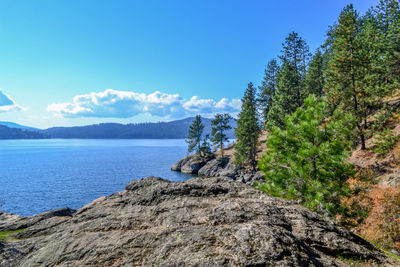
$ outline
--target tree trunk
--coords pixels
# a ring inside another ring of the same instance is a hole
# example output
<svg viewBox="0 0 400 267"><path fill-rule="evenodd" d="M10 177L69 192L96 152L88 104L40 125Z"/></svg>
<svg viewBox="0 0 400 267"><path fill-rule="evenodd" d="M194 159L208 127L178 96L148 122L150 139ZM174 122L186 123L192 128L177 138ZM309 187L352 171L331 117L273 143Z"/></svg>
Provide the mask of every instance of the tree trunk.
<svg viewBox="0 0 400 267"><path fill-rule="evenodd" d="M361 150L365 150L366 149L365 138L363 131L362 130L360 134L361 140Z"/></svg>
<svg viewBox="0 0 400 267"><path fill-rule="evenodd" d="M353 97L354 111L356 115L358 121L357 122L357 128L359 129L361 142L361 150L365 150L366 149L365 142L365 137L363 132L363 128L361 125L362 122L360 122L360 120L362 121L362 117L361 119L358 111L359 110L358 105L357 95L355 85L355 77L353 68L354 68L353 64L351 62L351 69L352 67L351 74L352 87L353 93Z"/></svg>

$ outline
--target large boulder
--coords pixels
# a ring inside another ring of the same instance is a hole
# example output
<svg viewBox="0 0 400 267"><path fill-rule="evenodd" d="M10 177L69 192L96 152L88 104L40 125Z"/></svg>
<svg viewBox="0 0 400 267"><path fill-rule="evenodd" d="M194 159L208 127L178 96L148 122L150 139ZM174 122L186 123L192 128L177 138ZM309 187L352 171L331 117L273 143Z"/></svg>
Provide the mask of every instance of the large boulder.
<svg viewBox="0 0 400 267"><path fill-rule="evenodd" d="M198 174L199 170L209 161L213 159L215 157L208 157L204 158L197 156L199 155L194 154L186 157L180 160L171 167L171 170L175 171L179 171L183 173L190 174Z"/></svg>
<svg viewBox="0 0 400 267"><path fill-rule="evenodd" d="M237 175L240 169L234 164L232 163L228 163L225 167L225 168L219 171L219 175L217 176L223 176L227 177L236 178Z"/></svg>
<svg viewBox="0 0 400 267"><path fill-rule="evenodd" d="M272 197L249 186L226 177L212 178L194 178L184 182L170 182L160 178L150 177L145 179L134 181L127 185L125 190L107 197L100 198L85 206L69 216L65 220L54 223L54 216L37 222L21 232L14 234L13 239L5 242L0 246L0 266L6 266L348 266L348 262L375 265L395 266L396 262L391 262L369 243L329 220L314 213L303 207Z"/></svg>
<svg viewBox="0 0 400 267"><path fill-rule="evenodd" d="M177 162L173 165L171 166L171 170L174 171L181 171L182 166L188 161L188 157L186 157L182 159Z"/></svg>
<svg viewBox="0 0 400 267"><path fill-rule="evenodd" d="M198 172L198 175L202 176L211 177L215 177L219 176L219 173L226 167L229 162L229 158L223 157L225 158L221 158L213 159L207 162L206 163Z"/></svg>

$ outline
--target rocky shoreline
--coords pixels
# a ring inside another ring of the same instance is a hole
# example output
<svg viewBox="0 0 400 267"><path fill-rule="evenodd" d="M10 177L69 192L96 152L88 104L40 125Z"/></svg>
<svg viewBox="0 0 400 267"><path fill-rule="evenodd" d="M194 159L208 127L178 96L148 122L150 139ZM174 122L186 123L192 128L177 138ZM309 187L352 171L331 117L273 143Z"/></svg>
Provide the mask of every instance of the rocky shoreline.
<svg viewBox="0 0 400 267"><path fill-rule="evenodd" d="M0 241L0 266L273 266L348 266L352 263L369 264L367 266L398 266L399 262L394 262L379 251L372 245L329 220L298 205L284 200L272 197L230 177L194 178L184 182L172 182L154 177L131 181L124 191L98 199L76 211L66 208L56 210L28 217L6 214L0 215L0 232L9 231L9 236Z"/></svg>
<svg viewBox="0 0 400 267"><path fill-rule="evenodd" d="M228 177L235 180L251 185L256 181L264 181L264 175L258 170L253 171L244 168L240 168L235 165L232 161L232 157L219 157L218 158L216 154L212 154L205 158L201 158L194 154L195 155L190 155L180 160L171 167L171 170L180 172L188 174L196 175L204 177Z"/></svg>

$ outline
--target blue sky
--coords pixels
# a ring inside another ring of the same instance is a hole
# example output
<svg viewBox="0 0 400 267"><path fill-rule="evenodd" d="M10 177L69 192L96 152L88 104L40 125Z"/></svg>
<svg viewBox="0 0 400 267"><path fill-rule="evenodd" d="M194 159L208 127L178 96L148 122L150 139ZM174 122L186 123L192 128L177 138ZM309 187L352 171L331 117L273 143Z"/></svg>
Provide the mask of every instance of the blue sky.
<svg viewBox="0 0 400 267"><path fill-rule="evenodd" d="M289 32L296 31L308 42L312 51L323 43L328 26L335 22L341 10L346 4L353 3L361 14L379 1L362 0L352 1L339 0L235 1L212 0L192 1L163 1L81 0L35 1L3 0L0 4L0 93L0 119L37 127L82 125L103 122L118 122L122 123L171 120L199 113L208 116L216 112L236 112L240 106L240 99L249 81L260 84L266 62L279 54L282 42Z"/></svg>

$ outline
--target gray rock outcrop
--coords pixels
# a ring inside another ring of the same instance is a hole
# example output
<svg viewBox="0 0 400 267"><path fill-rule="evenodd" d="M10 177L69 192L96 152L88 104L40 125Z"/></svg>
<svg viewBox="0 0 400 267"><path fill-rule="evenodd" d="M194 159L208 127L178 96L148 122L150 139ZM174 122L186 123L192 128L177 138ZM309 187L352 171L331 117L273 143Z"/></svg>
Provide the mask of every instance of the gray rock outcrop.
<svg viewBox="0 0 400 267"><path fill-rule="evenodd" d="M0 231L7 229L15 229L14 225L22 225L22 221L31 221L25 230L14 234L12 238L0 244L0 266L7 266L348 266L347 258L354 262L368 263L370 266L391 265L387 258L370 244L354 234L305 208L280 199L274 198L245 184L226 177L210 178L194 178L184 182L170 182L160 178L150 177L145 179L133 181L126 186L126 190L107 197L100 198L74 212L42 216L42 220L31 219L34 217L17 217L1 221Z"/></svg>
<svg viewBox="0 0 400 267"><path fill-rule="evenodd" d="M216 158L215 155L207 158L200 158L195 155L190 155L180 160L171 167L171 170L175 171L179 171L183 173L189 174L193 174L198 175L204 177L229 177L235 180L241 181L241 182L252 185L256 181L264 181L264 175L259 171L252 171L244 168L240 168L235 165L232 161L231 157Z"/></svg>
<svg viewBox="0 0 400 267"><path fill-rule="evenodd" d="M66 218L71 217L75 210L66 207L45 212L37 215L27 217L17 216L19 215L5 213L0 215L0 231L15 231L15 230L27 228L36 224L44 220L56 217L62 218Z"/></svg>
<svg viewBox="0 0 400 267"><path fill-rule="evenodd" d="M171 170L176 171L177 171L188 174L198 174L199 171L208 161L213 159L213 157L203 158L201 158L196 155L190 155L180 160L171 167Z"/></svg>
<svg viewBox="0 0 400 267"><path fill-rule="evenodd" d="M202 176L211 177L217 177L222 170L224 170L229 163L229 158L217 158L213 159L212 159L206 163L203 167L199 169L198 174L198 175Z"/></svg>

